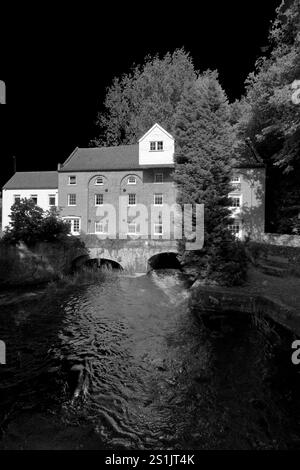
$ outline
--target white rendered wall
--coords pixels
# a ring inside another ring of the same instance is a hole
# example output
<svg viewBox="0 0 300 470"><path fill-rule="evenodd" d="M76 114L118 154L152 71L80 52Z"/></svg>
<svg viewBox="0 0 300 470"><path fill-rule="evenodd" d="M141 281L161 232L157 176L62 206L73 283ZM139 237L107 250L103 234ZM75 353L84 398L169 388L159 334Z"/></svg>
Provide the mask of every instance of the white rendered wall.
<svg viewBox="0 0 300 470"><path fill-rule="evenodd" d="M139 165L147 165L168 164L174 164L174 139L165 131L158 125L154 125L152 129L141 138L139 142ZM150 151L150 141L163 141L163 151Z"/></svg>
<svg viewBox="0 0 300 470"><path fill-rule="evenodd" d="M14 203L14 195L20 195L21 199L24 198L29 198L33 195L37 195L38 199L37 204L40 207L44 210L49 210L51 206L49 206L49 195L55 195L56 201L56 206L58 203L58 189L24 189L20 190L14 189L3 189L2 196L2 230L9 225L10 221L9 216L11 212L11 207Z"/></svg>

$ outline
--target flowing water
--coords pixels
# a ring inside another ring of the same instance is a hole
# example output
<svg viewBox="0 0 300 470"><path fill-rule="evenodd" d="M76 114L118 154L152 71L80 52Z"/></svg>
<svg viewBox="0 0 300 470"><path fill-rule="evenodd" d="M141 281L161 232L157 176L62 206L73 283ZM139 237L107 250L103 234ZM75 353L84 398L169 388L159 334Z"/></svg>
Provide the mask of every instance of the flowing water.
<svg viewBox="0 0 300 470"><path fill-rule="evenodd" d="M158 271L151 274L138 277L121 274L110 276L104 282L76 289L72 292L2 307L0 313L0 338L7 343L7 366L0 366L0 415L1 435L0 448L11 449L274 449L300 448L299 379L298 368L291 364L291 335L266 321L232 313L209 327L202 324L189 306L189 291L180 274L174 271Z"/></svg>

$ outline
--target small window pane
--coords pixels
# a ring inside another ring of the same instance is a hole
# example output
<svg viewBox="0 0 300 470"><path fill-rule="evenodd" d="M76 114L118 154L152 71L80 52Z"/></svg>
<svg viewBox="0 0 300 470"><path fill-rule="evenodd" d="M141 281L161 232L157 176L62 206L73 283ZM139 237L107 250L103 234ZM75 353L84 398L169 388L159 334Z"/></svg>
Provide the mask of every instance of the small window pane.
<svg viewBox="0 0 300 470"><path fill-rule="evenodd" d="M95 184L98 185L102 185L104 184L104 180L102 176L101 177L97 177L95 181Z"/></svg>
<svg viewBox="0 0 300 470"><path fill-rule="evenodd" d="M73 219L73 232L79 233L78 232L80 231L80 220L78 219Z"/></svg>
<svg viewBox="0 0 300 470"><path fill-rule="evenodd" d="M76 176L69 176L69 184L71 185L75 185L76 183Z"/></svg>
<svg viewBox="0 0 300 470"><path fill-rule="evenodd" d="M155 180L154 178L155 183L163 183L163 174L161 173L156 173L155 176Z"/></svg>
<svg viewBox="0 0 300 470"><path fill-rule="evenodd" d="M157 144L157 150L163 150L163 141L158 141Z"/></svg>
<svg viewBox="0 0 300 470"><path fill-rule="evenodd" d="M136 232L136 225L135 223L132 223L128 224L128 233L133 234L137 233Z"/></svg>
<svg viewBox="0 0 300 470"><path fill-rule="evenodd" d="M154 234L159 235L163 233L163 227L161 223L159 224L154 224Z"/></svg>
<svg viewBox="0 0 300 470"><path fill-rule="evenodd" d="M31 195L30 198L34 203L35 204L37 205L38 200L38 196L36 195Z"/></svg>
<svg viewBox="0 0 300 470"><path fill-rule="evenodd" d="M136 203L136 194L129 194L128 197L129 195L128 200L128 204L131 205L135 205Z"/></svg>
<svg viewBox="0 0 300 470"><path fill-rule="evenodd" d="M154 204L157 205L162 205L163 203L163 195L161 194L155 194L154 197Z"/></svg>
<svg viewBox="0 0 300 470"><path fill-rule="evenodd" d="M231 183L239 183L240 181L240 177L238 176L233 176L231 180Z"/></svg>
<svg viewBox="0 0 300 470"><path fill-rule="evenodd" d="M76 194L69 194L68 197L68 205L71 206L75 206L76 204Z"/></svg>
<svg viewBox="0 0 300 470"><path fill-rule="evenodd" d="M136 177L134 176L129 176L128 180L128 184L136 184Z"/></svg>
<svg viewBox="0 0 300 470"><path fill-rule="evenodd" d="M235 221L234 223L228 226L229 229L233 235L238 235L240 231L240 225L238 221Z"/></svg>
<svg viewBox="0 0 300 470"><path fill-rule="evenodd" d="M95 233L106 233L108 232L108 228L107 223L105 226L103 222L95 222Z"/></svg>
<svg viewBox="0 0 300 470"><path fill-rule="evenodd" d="M14 195L14 203L17 203L15 202L19 203L21 198L21 196L19 195Z"/></svg>
<svg viewBox="0 0 300 470"><path fill-rule="evenodd" d="M238 197L231 197L230 200L230 207L240 207L240 198Z"/></svg>
<svg viewBox="0 0 300 470"><path fill-rule="evenodd" d="M150 141L150 149L151 151L155 151L156 149L156 142L152 141L151 143Z"/></svg>
<svg viewBox="0 0 300 470"><path fill-rule="evenodd" d="M56 204L56 199L55 195L49 195L49 206L55 206Z"/></svg>
<svg viewBox="0 0 300 470"><path fill-rule="evenodd" d="M103 205L103 194L96 194L95 197L95 204L96 206Z"/></svg>

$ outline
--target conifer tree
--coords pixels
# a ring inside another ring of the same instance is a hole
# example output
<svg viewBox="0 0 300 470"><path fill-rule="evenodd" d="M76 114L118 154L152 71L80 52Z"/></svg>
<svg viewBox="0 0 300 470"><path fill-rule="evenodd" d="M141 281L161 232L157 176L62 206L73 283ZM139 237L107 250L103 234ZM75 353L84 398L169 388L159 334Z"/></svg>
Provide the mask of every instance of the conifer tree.
<svg viewBox="0 0 300 470"><path fill-rule="evenodd" d="M205 251L207 262L204 275L224 280L224 275L227 276L225 265L231 263L231 275L235 277L234 283L246 273L240 267L239 261L235 264L235 257L231 255L231 260L227 259L229 252L236 243L228 228L230 221L230 214L228 194L231 190L230 180L232 173L233 155L235 139L235 131L230 122L230 107L225 93L219 84L217 72L213 71L208 71L199 76L196 82L191 82L186 86L180 103L177 110L175 122L176 162L175 177L178 187L178 204L204 204L205 210L204 230L205 234Z"/></svg>

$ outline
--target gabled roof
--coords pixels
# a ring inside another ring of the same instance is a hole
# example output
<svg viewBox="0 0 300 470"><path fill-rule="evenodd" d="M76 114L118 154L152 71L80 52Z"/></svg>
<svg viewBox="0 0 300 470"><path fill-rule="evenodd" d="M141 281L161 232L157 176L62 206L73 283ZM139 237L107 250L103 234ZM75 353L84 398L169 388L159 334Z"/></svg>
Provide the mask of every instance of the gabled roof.
<svg viewBox="0 0 300 470"><path fill-rule="evenodd" d="M60 166L60 171L66 171L70 172L75 171L90 171L113 170L120 170L135 169L139 168L139 160L138 145L121 145L123 146L107 147L85 148L76 148L67 160Z"/></svg>
<svg viewBox="0 0 300 470"><path fill-rule="evenodd" d="M37 171L35 172L16 172L3 187L3 189L58 189L58 175L57 171Z"/></svg>
<svg viewBox="0 0 300 470"><path fill-rule="evenodd" d="M162 127L157 123L156 123L139 139L139 143L140 142L147 136L156 128L157 128L164 133L171 139L174 140L174 137L169 133Z"/></svg>

